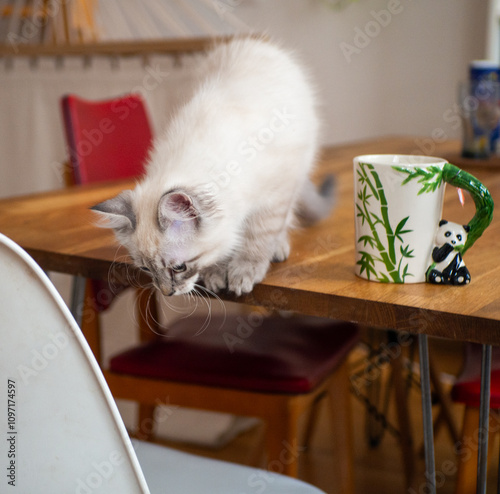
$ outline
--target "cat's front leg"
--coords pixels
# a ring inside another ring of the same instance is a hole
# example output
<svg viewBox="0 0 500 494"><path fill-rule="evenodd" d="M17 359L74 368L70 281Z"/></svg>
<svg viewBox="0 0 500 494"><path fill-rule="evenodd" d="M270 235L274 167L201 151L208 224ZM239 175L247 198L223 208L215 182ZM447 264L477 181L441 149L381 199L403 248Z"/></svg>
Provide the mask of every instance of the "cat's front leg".
<svg viewBox="0 0 500 494"><path fill-rule="evenodd" d="M282 262L286 260L289 256L290 252L290 246L288 238L288 234L286 230L279 234L276 239L276 244L274 248L274 252L271 261L274 262Z"/></svg>
<svg viewBox="0 0 500 494"><path fill-rule="evenodd" d="M290 248L288 240L288 225L291 217L289 209L283 207L267 208L254 214L245 220L245 228L241 243L244 247L228 263L228 289L238 295L251 292L255 284L260 283L264 278L269 268L271 262L281 262L287 259L290 252Z"/></svg>
<svg viewBox="0 0 500 494"><path fill-rule="evenodd" d="M227 272L228 268L226 264L218 264L207 268L200 273L200 276L203 281L204 286L209 290L216 293L227 288L228 284L227 277L228 279Z"/></svg>
<svg viewBox="0 0 500 494"><path fill-rule="evenodd" d="M251 259L247 258L241 258L237 256L230 261L227 274L228 278L228 289L233 292L238 296L251 292L255 284L260 283L264 278L268 270L270 263L268 259L260 258Z"/></svg>

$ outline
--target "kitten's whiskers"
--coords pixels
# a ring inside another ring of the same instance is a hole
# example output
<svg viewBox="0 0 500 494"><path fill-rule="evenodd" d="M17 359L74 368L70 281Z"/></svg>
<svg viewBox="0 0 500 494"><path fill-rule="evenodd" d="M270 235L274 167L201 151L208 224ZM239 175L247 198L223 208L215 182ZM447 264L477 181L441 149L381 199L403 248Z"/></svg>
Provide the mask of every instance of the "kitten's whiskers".
<svg viewBox="0 0 500 494"><path fill-rule="evenodd" d="M227 311L224 303L220 297L216 293L205 287L196 283L192 293L199 295L197 297L203 300L207 307L208 312L205 320L202 326L195 335L196 336L204 332L209 326L211 322L212 318L212 298L216 299L219 303L222 309L224 316L221 324L218 329L221 329L226 319L227 315Z"/></svg>

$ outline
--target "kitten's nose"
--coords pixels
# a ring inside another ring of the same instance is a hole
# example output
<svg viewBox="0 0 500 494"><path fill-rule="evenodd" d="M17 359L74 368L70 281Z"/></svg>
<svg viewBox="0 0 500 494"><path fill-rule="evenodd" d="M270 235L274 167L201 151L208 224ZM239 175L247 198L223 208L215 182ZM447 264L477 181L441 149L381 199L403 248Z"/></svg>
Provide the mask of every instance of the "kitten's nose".
<svg viewBox="0 0 500 494"><path fill-rule="evenodd" d="M155 287L165 296L170 296L174 295L174 291L175 292L171 283L165 284L159 277L155 276L153 282Z"/></svg>
<svg viewBox="0 0 500 494"><path fill-rule="evenodd" d="M171 287L162 286L160 287L159 288L160 292L165 296L170 296L174 295L175 292L174 291Z"/></svg>

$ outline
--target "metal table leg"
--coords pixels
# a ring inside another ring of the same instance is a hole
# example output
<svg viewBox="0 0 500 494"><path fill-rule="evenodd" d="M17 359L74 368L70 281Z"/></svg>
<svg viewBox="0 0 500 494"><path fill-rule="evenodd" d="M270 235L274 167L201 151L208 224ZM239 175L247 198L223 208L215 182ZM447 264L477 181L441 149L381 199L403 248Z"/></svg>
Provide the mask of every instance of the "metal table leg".
<svg viewBox="0 0 500 494"><path fill-rule="evenodd" d="M82 318L83 304L85 293L86 278L79 276L74 276L72 283L71 304L70 308L71 312L77 323L80 328L81 326Z"/></svg>
<svg viewBox="0 0 500 494"><path fill-rule="evenodd" d="M492 345L482 345L481 381L480 412L479 427L479 439L478 460L477 483L476 494L485 494L487 485L487 466L488 444L489 419L490 399L491 370L492 350Z"/></svg>
<svg viewBox="0 0 500 494"><path fill-rule="evenodd" d="M430 380L429 362L428 345L428 337L424 334L419 334L419 341L420 368L421 380L422 406L424 435L425 459L425 476L428 483L427 485L430 490L426 491L430 494L436 494L436 479L434 449L434 438L433 427L432 406Z"/></svg>

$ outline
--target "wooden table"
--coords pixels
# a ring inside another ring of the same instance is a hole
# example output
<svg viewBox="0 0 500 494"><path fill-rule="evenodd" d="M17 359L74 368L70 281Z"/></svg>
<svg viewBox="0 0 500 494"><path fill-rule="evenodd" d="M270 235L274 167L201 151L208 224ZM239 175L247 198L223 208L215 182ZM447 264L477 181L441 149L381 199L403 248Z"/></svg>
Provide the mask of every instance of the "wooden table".
<svg viewBox="0 0 500 494"><path fill-rule="evenodd" d="M462 340L500 344L500 222L495 218L489 228L464 257L473 279L468 287L445 287L426 284L388 285L365 281L354 275L354 220L352 159L355 155L380 152L420 153L417 138L384 138L325 150L323 161L316 171L319 176L333 171L338 181L338 200L336 209L329 219L314 227L293 233L290 258L286 262L273 265L265 281L256 287L252 293L238 301L368 324L392 329ZM112 263L118 258L122 262L125 251L115 245L111 231L94 227L95 214L88 210L90 206L134 186L130 181L80 187L24 197L0 200L0 231L24 247L44 269L95 278L108 277ZM460 222L467 222L473 215L473 201L467 198L463 213L456 192L448 186L443 217ZM487 185L496 203L500 205L500 169L485 168L468 169ZM458 142L436 145L435 155L444 156L458 150ZM113 271L118 274L124 265L116 264Z"/></svg>
<svg viewBox="0 0 500 494"><path fill-rule="evenodd" d="M371 282L356 277L354 273L354 214L352 160L355 155L378 153L424 154L431 148L431 155L445 157L458 156L459 142L436 143L427 139L424 150L420 149L423 141L415 138L391 137L355 143L326 150L316 171L318 177L334 172L338 183L338 199L336 209L329 219L311 228L293 233L290 259L285 262L273 265L265 280L249 295L238 298L239 302L368 324L372 326L425 335L421 340L423 398L429 398L427 367L427 336L437 336L457 340L483 343L487 376L489 344L500 344L500 248L500 222L495 218L489 228L464 257L473 281L466 287L437 286L428 284L390 285ZM93 278L107 278L111 272L118 276L127 268L126 252L116 246L111 231L94 227L95 215L87 208L134 185L130 182L116 182L69 189L0 201L0 231L25 248L44 269ZM500 169L489 164L469 162L466 168L487 186L496 202L500 205ZM462 211L456 191L449 187L446 193L443 217L451 221L467 223L474 214L474 204L469 197ZM434 476L432 451L427 458L427 475ZM424 422L432 419L429 402L424 401ZM432 439L432 427L426 440L427 446ZM226 294L223 299L236 300L232 295ZM465 166L462 159L457 166Z"/></svg>

